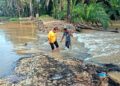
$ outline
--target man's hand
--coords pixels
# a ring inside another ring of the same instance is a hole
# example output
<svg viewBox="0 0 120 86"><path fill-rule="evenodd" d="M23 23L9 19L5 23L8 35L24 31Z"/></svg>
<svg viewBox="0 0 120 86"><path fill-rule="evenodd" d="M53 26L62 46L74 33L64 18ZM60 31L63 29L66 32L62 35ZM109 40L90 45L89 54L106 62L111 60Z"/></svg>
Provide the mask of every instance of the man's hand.
<svg viewBox="0 0 120 86"><path fill-rule="evenodd" d="M63 40L59 41L62 42L62 41Z"/></svg>

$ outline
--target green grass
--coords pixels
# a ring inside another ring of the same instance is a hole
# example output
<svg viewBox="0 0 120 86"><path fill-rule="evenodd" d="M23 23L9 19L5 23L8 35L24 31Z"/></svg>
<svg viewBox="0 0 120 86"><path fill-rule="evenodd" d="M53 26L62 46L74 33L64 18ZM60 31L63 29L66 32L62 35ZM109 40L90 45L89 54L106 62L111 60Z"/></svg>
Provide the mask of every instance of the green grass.
<svg viewBox="0 0 120 86"><path fill-rule="evenodd" d="M0 21L1 20L5 21L3 20L8 21L13 21L11 22L20 21L25 21L31 19L28 17L20 17L22 18L16 17L0 17ZM51 20L55 19L54 18L48 15L43 15L41 16L37 19L45 21Z"/></svg>
<svg viewBox="0 0 120 86"><path fill-rule="evenodd" d="M50 20L54 20L54 18L48 15L43 15L39 17L39 19L45 21Z"/></svg>
<svg viewBox="0 0 120 86"><path fill-rule="evenodd" d="M0 17L0 21L1 20L5 21L3 20L8 21L19 21L19 18L15 18L7 17Z"/></svg>
<svg viewBox="0 0 120 86"><path fill-rule="evenodd" d="M9 21L19 21L19 18L10 18Z"/></svg>
<svg viewBox="0 0 120 86"><path fill-rule="evenodd" d="M8 17L4 17L0 16L0 20L8 20L10 18Z"/></svg>

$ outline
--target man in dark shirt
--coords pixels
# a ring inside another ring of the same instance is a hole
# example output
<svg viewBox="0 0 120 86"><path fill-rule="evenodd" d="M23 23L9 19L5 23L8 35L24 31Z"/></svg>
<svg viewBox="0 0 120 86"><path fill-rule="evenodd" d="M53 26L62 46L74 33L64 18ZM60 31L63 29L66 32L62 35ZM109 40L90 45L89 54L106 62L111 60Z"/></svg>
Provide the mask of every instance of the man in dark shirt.
<svg viewBox="0 0 120 86"><path fill-rule="evenodd" d="M71 37L69 37L73 35L70 33L71 32L66 29L68 28L64 28L64 32L61 40L61 43L65 36L65 47L70 48L71 42Z"/></svg>

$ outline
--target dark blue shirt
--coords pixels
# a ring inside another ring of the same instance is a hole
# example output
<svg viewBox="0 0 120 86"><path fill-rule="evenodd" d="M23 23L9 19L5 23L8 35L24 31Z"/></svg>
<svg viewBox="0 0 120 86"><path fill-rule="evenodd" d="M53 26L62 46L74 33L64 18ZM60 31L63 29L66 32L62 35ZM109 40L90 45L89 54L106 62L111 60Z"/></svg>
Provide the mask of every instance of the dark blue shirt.
<svg viewBox="0 0 120 86"><path fill-rule="evenodd" d="M71 41L70 34L69 32L64 32L63 34L63 38L65 35L66 39L65 40L70 42Z"/></svg>

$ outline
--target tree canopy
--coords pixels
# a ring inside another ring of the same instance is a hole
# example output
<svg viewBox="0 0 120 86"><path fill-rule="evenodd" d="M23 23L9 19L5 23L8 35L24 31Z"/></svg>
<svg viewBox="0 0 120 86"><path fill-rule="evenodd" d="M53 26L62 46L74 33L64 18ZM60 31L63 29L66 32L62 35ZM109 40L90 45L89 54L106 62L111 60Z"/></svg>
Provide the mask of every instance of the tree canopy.
<svg viewBox="0 0 120 86"><path fill-rule="evenodd" d="M91 22L97 22L101 23L104 27L107 27L110 19L114 19L115 20L120 19L120 0L0 0L0 16L17 17L24 17L35 16L37 14L42 15L46 15L46 14L54 17L55 18L60 19L64 19L66 18L73 22L84 22L82 21Z"/></svg>

